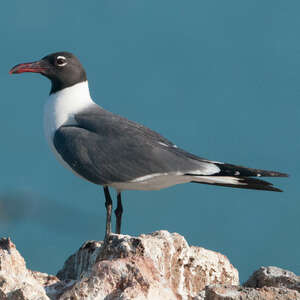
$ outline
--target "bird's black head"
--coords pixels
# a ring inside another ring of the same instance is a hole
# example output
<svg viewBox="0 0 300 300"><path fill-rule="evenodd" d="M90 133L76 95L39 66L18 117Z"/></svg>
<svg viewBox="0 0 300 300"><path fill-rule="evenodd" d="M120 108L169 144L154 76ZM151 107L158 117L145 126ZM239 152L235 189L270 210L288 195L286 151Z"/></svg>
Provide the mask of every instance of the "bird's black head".
<svg viewBox="0 0 300 300"><path fill-rule="evenodd" d="M10 74L17 74L27 72L32 72L39 73L45 76L51 80L52 84L51 90L50 94L71 86L76 84L87 80L86 74L84 69L79 61L72 53L66 52L57 52L46 56L40 60L35 62L19 64L14 67L10 70Z"/></svg>

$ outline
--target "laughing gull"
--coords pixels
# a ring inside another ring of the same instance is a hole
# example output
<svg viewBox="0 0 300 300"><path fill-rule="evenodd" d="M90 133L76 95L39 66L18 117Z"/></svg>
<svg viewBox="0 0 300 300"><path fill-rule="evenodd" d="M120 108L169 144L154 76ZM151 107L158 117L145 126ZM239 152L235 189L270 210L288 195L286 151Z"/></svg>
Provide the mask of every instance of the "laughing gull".
<svg viewBox="0 0 300 300"><path fill-rule="evenodd" d="M107 238L111 231L111 223L112 201L109 190L109 186L117 191L116 226L116 234L121 232L122 205L120 193L124 190L157 190L178 184L190 182L237 188L263 190L281 192L278 188L274 187L271 183L251 177L286 177L287 174L271 171L250 168L204 159L185 151L154 131L134 122L110 112L97 105L91 98L85 71L78 59L70 52L58 52L49 55L36 62L26 63L17 65L10 70L11 75L26 72L40 73L48 78L52 84L49 98L45 104L44 117L45 134L51 149L62 164L77 175L95 184L103 186L105 196L106 216L106 226L105 237Z"/></svg>

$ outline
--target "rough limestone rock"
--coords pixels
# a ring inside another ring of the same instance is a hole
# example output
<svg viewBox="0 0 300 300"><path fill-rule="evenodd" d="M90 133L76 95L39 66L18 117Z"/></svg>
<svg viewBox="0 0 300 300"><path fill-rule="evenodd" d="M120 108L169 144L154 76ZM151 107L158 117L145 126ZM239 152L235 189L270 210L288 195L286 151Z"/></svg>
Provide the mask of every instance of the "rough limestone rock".
<svg viewBox="0 0 300 300"><path fill-rule="evenodd" d="M259 299L264 300L271 300L275 299L282 300L293 300L295 299L300 300L300 277L289 271L281 269L277 267L269 266L271 267L262 267L253 273L246 283L242 286L214 285L207 286L203 295L203 299L208 300L254 300Z"/></svg>
<svg viewBox="0 0 300 300"><path fill-rule="evenodd" d="M39 272L28 270L23 259L9 238L1 238L0 243L0 300L75 300L80 299L131 300L226 300L287 300L300 299L299 286L299 277L291 272L274 267L263 267L256 271L243 286L239 286L238 273L224 255L198 247L189 247L184 238L176 233L171 234L165 231L159 231L151 234L134 237L123 235L113 235L105 242L88 241L81 248L66 261L61 271L55 276Z"/></svg>
<svg viewBox="0 0 300 300"><path fill-rule="evenodd" d="M259 288L264 286L279 287L279 288L284 287L298 291L300 294L300 276L297 276L292 272L277 267L272 266L268 267L262 267L253 273L252 275L244 285L246 287L250 287Z"/></svg>
<svg viewBox="0 0 300 300"><path fill-rule="evenodd" d="M297 291L286 288L267 287L263 287L258 289L253 288L249 288L238 286L216 285L211 285L206 287L205 292L202 299L205 300L300 300L300 295Z"/></svg>
<svg viewBox="0 0 300 300"><path fill-rule="evenodd" d="M49 299L46 293L44 288L33 276L31 271L27 270L24 259L23 258L16 249L15 245L11 242L9 238L2 238L0 242L0 299L20 300L27 299L38 300Z"/></svg>
<svg viewBox="0 0 300 300"><path fill-rule="evenodd" d="M74 254L66 262L63 269L56 275L62 280L73 280L77 281L60 295L61 299L68 299L73 296L77 299L89 299L89 294L95 299L191 299L197 296L208 284L217 283L224 283L234 285L239 284L238 272L230 263L226 257L218 253L198 247L189 247L184 238L176 233L171 234L166 231L159 231L149 235L142 235L137 238L124 235L111 235L107 242L87 242Z"/></svg>

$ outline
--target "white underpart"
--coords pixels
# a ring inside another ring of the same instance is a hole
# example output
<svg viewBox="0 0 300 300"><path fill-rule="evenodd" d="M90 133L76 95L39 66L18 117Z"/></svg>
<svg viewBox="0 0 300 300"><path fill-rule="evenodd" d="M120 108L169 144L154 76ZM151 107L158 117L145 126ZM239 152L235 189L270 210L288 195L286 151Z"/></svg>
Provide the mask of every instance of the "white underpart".
<svg viewBox="0 0 300 300"><path fill-rule="evenodd" d="M90 96L89 88L87 80L85 81L59 91L50 95L44 106L44 130L47 141L51 149L54 153L57 158L64 166L72 171L77 175L82 177L77 173L64 161L60 155L56 150L53 143L53 138L56 130L63 125L76 125L76 121L74 117L75 114L78 113L94 103Z"/></svg>
<svg viewBox="0 0 300 300"><path fill-rule="evenodd" d="M191 176L180 175L174 172L173 174L164 173L160 173L148 175L144 176L128 182L123 182L113 183L109 185L119 191L126 190L158 190L172 186L178 184L187 183L192 181Z"/></svg>
<svg viewBox="0 0 300 300"><path fill-rule="evenodd" d="M223 176L197 176L183 175L179 173L167 174L169 173L163 173L159 174L154 174L141 177L136 179L129 182L124 182L114 183L110 185L119 191L126 190L158 190L172 186L178 184L188 183L193 181L201 183L218 184L248 185L247 183L243 183L240 178L231 177Z"/></svg>
<svg viewBox="0 0 300 300"><path fill-rule="evenodd" d="M212 182L221 183L240 184L237 178L232 177L214 176L204 176L207 175L219 173L220 169L216 166L210 163L205 171L201 170L197 171L191 171L191 173L196 175L183 175L185 174L180 172L166 173L159 173L151 174L137 178L128 182L120 182L109 184L113 187L119 191L126 190L159 190L165 188L170 187L174 185L186 183L194 181L206 183L214 183Z"/></svg>

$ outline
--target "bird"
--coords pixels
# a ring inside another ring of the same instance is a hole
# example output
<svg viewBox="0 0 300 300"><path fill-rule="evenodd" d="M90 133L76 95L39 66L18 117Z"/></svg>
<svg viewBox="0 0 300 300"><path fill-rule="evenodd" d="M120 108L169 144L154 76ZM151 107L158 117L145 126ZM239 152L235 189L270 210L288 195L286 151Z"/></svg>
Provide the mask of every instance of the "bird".
<svg viewBox="0 0 300 300"><path fill-rule="evenodd" d="M115 230L117 234L121 234L121 228L123 209L121 194L123 190L158 190L179 184L188 183L197 183L236 188L283 192L278 188L266 181L257 178L262 177L285 177L289 175L281 172L250 168L227 163L209 160L185 151L158 133L140 124L106 110L93 101L90 94L86 72L80 62L74 54L64 51L50 54L37 61L19 64L13 67L8 73L13 74L18 74L26 72L38 73L48 78L51 82L51 88L49 96L44 105L44 129L45 135L51 149L60 163L80 177L97 185L102 186L104 191L106 212L105 239L109 237L111 232L112 200L109 189L115 189L117 193L117 206L115 210L116 221Z"/></svg>

